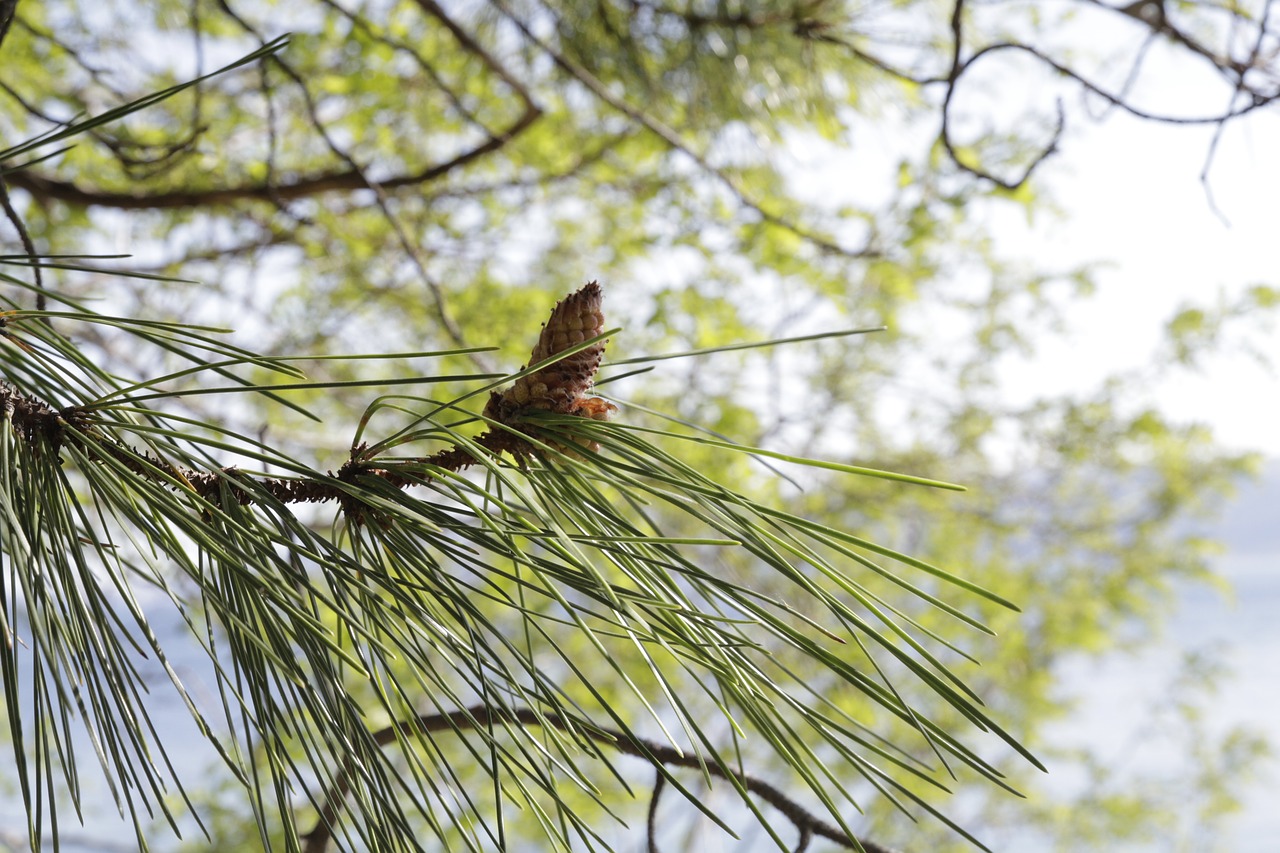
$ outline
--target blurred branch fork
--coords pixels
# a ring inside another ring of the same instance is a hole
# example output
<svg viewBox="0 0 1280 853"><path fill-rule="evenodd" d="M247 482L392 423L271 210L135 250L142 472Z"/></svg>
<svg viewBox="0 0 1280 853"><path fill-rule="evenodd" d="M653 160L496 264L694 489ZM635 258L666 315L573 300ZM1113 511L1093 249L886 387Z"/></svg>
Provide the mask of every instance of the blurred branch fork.
<svg viewBox="0 0 1280 853"><path fill-rule="evenodd" d="M891 77L926 88L942 88L940 141L953 163L962 170L1012 192L1027 182L1040 164L1055 153L1065 127L1064 109L1059 101L1055 127L1049 139L1016 176L1002 177L965 157L958 149L952 126L953 105L963 79L984 59L1009 52L1030 56L1086 92L1139 119L1175 125L1215 125L1220 133L1225 124L1280 100L1280 79L1274 64L1280 52L1280 31L1272 29L1271 11L1274 0L1266 0L1255 22L1241 8L1231 11L1233 33L1244 48L1240 56L1220 52L1176 26L1166 8L1166 0L1143 0L1117 7L1095 0L1083 0L1082 5L1113 13L1119 18L1147 29L1143 47L1136 51L1126 84L1114 91L1034 44L1002 39L984 44L970 44L967 34L967 0L953 0L949 22L951 45L949 66L943 74L924 74L881 58L858 44L862 40L845 34L837 27L819 19L799 18L792 22L799 37L840 47ZM1142 109L1132 100L1130 90L1147 53L1147 47L1156 39L1164 39L1207 61L1232 90L1231 102L1218 113L1198 116L1175 115ZM720 22L734 26L758 26L764 23L736 18ZM1216 135L1207 157L1202 179L1206 177L1217 142ZM704 26L709 20L697 17L689 22Z"/></svg>

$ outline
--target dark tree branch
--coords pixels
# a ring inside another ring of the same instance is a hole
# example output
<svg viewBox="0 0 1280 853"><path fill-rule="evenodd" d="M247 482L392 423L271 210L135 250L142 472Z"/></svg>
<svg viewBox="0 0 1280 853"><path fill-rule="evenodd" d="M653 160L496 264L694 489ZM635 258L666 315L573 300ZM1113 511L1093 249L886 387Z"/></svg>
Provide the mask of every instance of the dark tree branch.
<svg viewBox="0 0 1280 853"><path fill-rule="evenodd" d="M862 850L866 853L896 853L890 848L864 838L855 838L811 812L773 785L748 773L727 769L718 764L659 742L567 719L555 713L538 713L530 709L514 709L480 705L459 711L418 715L374 732L371 737L378 746L385 747L406 737L445 732L483 731L497 724L512 723L525 727L551 726L612 747L621 753L646 760L656 767L691 769L734 783L780 812L801 832L799 851L805 849L810 838L819 836L850 850ZM305 836L304 853L325 853L334 828L341 816L353 768L350 762L336 771L332 782L323 793L316 825ZM652 816L666 774L661 769L651 797L648 848L651 853L656 850L653 834L654 823Z"/></svg>
<svg viewBox="0 0 1280 853"><path fill-rule="evenodd" d="M1003 51L1013 51L1028 54L1049 67L1062 76L1072 80L1090 93L1104 99L1113 106L1137 118L1165 124L1195 126L1215 125L1237 119L1280 100L1280 89L1272 93L1262 93L1246 90L1247 102L1243 106L1230 108L1218 114L1191 116L1182 116L1145 110L1135 106L1120 95L1110 91L1055 60L1036 48L1023 44L1006 42L990 45L975 53L963 63L961 73L967 70L978 60L988 55Z"/></svg>
<svg viewBox="0 0 1280 853"><path fill-rule="evenodd" d="M14 227L18 235L23 248L30 260L37 289L36 310L44 310L46 305L46 298L43 289L43 281L39 257L36 252L35 247L22 219L13 206L9 196L4 176L0 174L0 205L9 221Z"/></svg>
<svg viewBox="0 0 1280 853"><path fill-rule="evenodd" d="M657 813L661 794L666 784L666 778L658 768L655 772L655 780L647 813L647 847L648 853L659 853L656 842L657 826Z"/></svg>
<svg viewBox="0 0 1280 853"><path fill-rule="evenodd" d="M1280 100L1280 84L1267 91L1247 83L1245 74L1263 68L1276 57L1263 57L1265 40L1280 37L1269 29L1272 0L1267 0L1258 19L1253 43L1243 60L1219 54L1177 27L1169 18L1163 0L1138 0L1125 6L1112 6L1097 0L1080 0L1099 9L1108 10L1150 30L1121 88L1114 92L1029 44L1005 41L986 45L966 55L964 20L967 0L954 0L950 17L951 57L948 71L942 76L925 76L912 73L878 57L824 27L798 28L795 34L813 41L836 45L882 73L922 87L944 87L940 139L951 160L964 172L1012 191L1023 185L1047 158L1055 153L1066 124L1061 101L1057 106L1057 119L1053 133L1035 157L1014 178L1001 178L985 168L962 159L956 149L951 126L951 111L954 98L963 77L981 60L1007 50L1026 54L1110 105L1140 119L1164 124L1189 126L1216 125L1218 133L1228 123ZM1164 39L1207 61L1233 85L1234 93L1229 107L1220 113L1197 116L1181 116L1141 109L1128 96L1149 45L1156 39ZM1217 139L1215 135L1201 179L1206 180ZM756 23L743 21L738 25L751 26ZM716 21L727 26L727 20Z"/></svg>
<svg viewBox="0 0 1280 853"><path fill-rule="evenodd" d="M1039 165L1055 152L1064 127L1064 116L1061 102L1058 103L1056 127L1050 141L1024 169L1019 177L1011 180L1001 179L975 165L965 163L954 148L950 125L951 104L960 78L985 51L981 51L968 59L963 61L963 32L964 0L955 0L950 24L952 35L952 60L942 107L941 141L950 158L962 170L991 182L1009 191L1015 190L1024 184Z"/></svg>
<svg viewBox="0 0 1280 853"><path fill-rule="evenodd" d="M520 118L500 134L450 159L417 172L374 181L366 177L362 170L351 168L337 169L280 183L258 182L199 190L178 190L153 193L114 192L82 187L73 181L65 181L27 170L11 173L7 177L11 186L20 188L43 200L55 200L78 206L97 206L134 210L227 206L247 201L277 202L297 200L333 192L348 192L379 187L385 190L396 190L428 183L500 148L533 122L537 115L527 115Z"/></svg>

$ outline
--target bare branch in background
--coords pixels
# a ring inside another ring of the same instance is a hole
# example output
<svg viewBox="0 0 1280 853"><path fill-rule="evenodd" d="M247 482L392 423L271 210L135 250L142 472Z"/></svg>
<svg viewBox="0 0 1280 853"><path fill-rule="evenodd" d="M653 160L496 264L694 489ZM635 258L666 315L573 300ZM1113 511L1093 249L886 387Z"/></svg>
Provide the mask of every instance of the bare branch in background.
<svg viewBox="0 0 1280 853"><path fill-rule="evenodd" d="M804 850L812 836L822 837L845 849L862 850L866 853L896 853L892 849L864 838L856 839L811 812L773 785L747 773L730 770L701 756L684 752L662 743L581 722L572 722L557 714L481 705L450 713L423 714L376 731L371 736L377 744L384 747L413 737L444 732L488 731L513 724L523 727L550 726L611 747L624 754L646 760L658 768L658 776L651 797L648 850L655 851L653 811L669 774L664 768L692 769L739 786L767 803L787 818L800 831L801 841L796 850ZM305 836L304 853L325 853L334 827L340 818L348 788L348 778L355 768L349 765L339 771L321 799L317 823Z"/></svg>
<svg viewBox="0 0 1280 853"><path fill-rule="evenodd" d="M1220 131L1228 123L1280 100L1280 82L1275 65L1280 49L1280 30L1271 29L1272 0L1265 2L1255 23L1242 10L1229 10L1232 30L1252 28L1253 34L1242 55L1224 55L1178 26L1167 12L1164 0L1142 0L1123 6L1112 6L1097 0L1079 0L1085 5L1112 13L1150 31L1135 55L1126 83L1112 91L1082 71L1056 59L1034 44L1007 40L971 46L966 26L967 0L954 0L949 17L950 59L945 73L925 74L887 60L860 43L872 39L837 21L822 18L823 4L797 4L791 11L766 14L708 13L674 9L649 0L632 0L632 7L682 20L692 30L709 27L748 31L787 25L799 39L839 47L860 61L897 80L928 89L942 89L940 141L958 169L1009 190L1018 189L1056 149L1067 120L1059 103L1055 127L1049 138L1015 177L1001 177L982 165L968 161L958 152L952 129L952 107L961 82L978 63L997 54L1013 52L1029 56L1087 92L1138 119L1174 125L1216 125ZM1205 61L1234 89L1230 104L1220 112L1198 116L1181 116L1144 109L1131 98L1131 88L1152 43L1163 40ZM1269 85L1248 79L1251 74L1269 79ZM1206 176L1216 144L1216 136L1205 169Z"/></svg>

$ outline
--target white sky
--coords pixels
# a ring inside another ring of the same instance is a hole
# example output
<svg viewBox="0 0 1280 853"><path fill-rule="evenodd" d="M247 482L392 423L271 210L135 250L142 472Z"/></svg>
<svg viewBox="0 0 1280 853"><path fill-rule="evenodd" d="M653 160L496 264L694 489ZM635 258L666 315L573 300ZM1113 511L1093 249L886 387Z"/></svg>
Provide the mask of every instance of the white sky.
<svg viewBox="0 0 1280 853"><path fill-rule="evenodd" d="M1141 364L1152 352L1164 320L1184 300L1215 301L1220 288L1229 298L1255 282L1280 286L1280 109L1254 114L1224 133L1209 176L1216 214L1199 179L1211 136L1210 130L1181 130L1118 117L1087 129L1066 143L1059 161L1046 169L1055 195L1065 209L1065 219L1031 228L1014 224L999 234L1006 246L1063 266L1085 260L1110 260L1114 265L1101 273L1098 296L1070 308L1077 334L1072 342L1050 342L1032 363L1008 373L1013 392L1047 391L1046 385L1084 389L1114 369ZM1280 742L1275 713L1278 635L1274 629L1277 553L1273 544L1257 544L1260 527L1236 530L1217 569L1236 584L1237 596L1215 597L1198 585L1183 591L1182 604L1167 627L1166 642L1136 658L1116 655L1104 662L1080 661L1082 676L1106 687L1065 726L1090 743L1110 729L1132 737L1141 704L1160 700L1181 653L1213 647L1233 672L1209 709L1215 730L1242 723L1264 730L1273 743ZM1280 461L1280 378L1240 354L1211 359L1202 371L1154 393L1161 408L1179 419L1209 423L1221 441L1235 448L1260 450ZM1273 802L1277 765L1272 761L1233 824L1232 850L1269 851L1280 827ZM1275 515L1266 505L1275 489L1276 462L1269 467L1270 489L1245 488L1239 504L1226 511ZM1265 352L1280 372L1280 326L1265 334L1255 325L1248 340Z"/></svg>
<svg viewBox="0 0 1280 853"><path fill-rule="evenodd" d="M1280 284L1280 110L1261 111L1228 128L1218 146L1210 174L1212 205L1199 178L1213 131L1159 126L1118 115L1065 141L1059 160L1045 166L1053 193L1067 213L1064 221L1038 223L1032 230L1012 224L999 235L1012 253L1044 259L1050 267L1095 260L1113 264L1101 272L1098 296L1071 307L1078 335L1069 343L1050 342L1033 365L1009 375L1013 387L1044 388L1045 383L1083 389L1111 370L1141 363L1153 350L1164 321L1185 300L1214 303L1220 290L1229 298L1253 283ZM1161 408L1181 419L1208 422L1223 442L1237 448L1259 449L1280 458L1280 378L1238 352L1211 360L1200 374L1156 393ZM1238 329L1280 369L1280 333L1264 334L1257 324L1241 323Z"/></svg>

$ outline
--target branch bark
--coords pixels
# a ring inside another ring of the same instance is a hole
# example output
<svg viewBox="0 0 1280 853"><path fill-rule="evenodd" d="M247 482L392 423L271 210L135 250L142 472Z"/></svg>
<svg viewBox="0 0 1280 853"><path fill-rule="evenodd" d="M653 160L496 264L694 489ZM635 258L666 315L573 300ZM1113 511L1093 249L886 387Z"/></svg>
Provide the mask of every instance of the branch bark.
<svg viewBox="0 0 1280 853"><path fill-rule="evenodd" d="M42 200L54 200L82 207L96 206L127 210L170 209L225 206L248 201L260 201L274 204L335 192L345 192L380 187L384 190L394 190L428 183L499 149L535 121L540 112L528 110L500 134L450 159L412 174L404 174L372 182L359 169L339 169L278 183L259 182L199 190L179 190L154 193L114 192L85 187L73 181L62 180L30 170L12 172L6 176L9 186L22 189Z"/></svg>
<svg viewBox="0 0 1280 853"><path fill-rule="evenodd" d="M614 748L625 755L641 758L658 767L692 769L729 782L764 801L781 813L800 831L803 846L807 837L819 836L850 850L862 850L866 853L897 853L893 849L867 839L854 837L809 811L775 786L748 773L726 769L722 765L676 749L671 746L616 730L595 727L581 722L571 722L555 713L539 713L527 708L511 709L486 705L479 705L455 712L424 714L398 722L372 733L373 740L382 748L403 738L434 733L489 729L495 725L513 723L523 727L551 726ZM317 824L305 836L304 853L326 853L333 829L341 816L353 768L349 762L338 770L322 797ZM661 790L660 782L651 795L656 799ZM650 850L654 849L650 820ZM659 772L659 780L664 780L665 774Z"/></svg>

